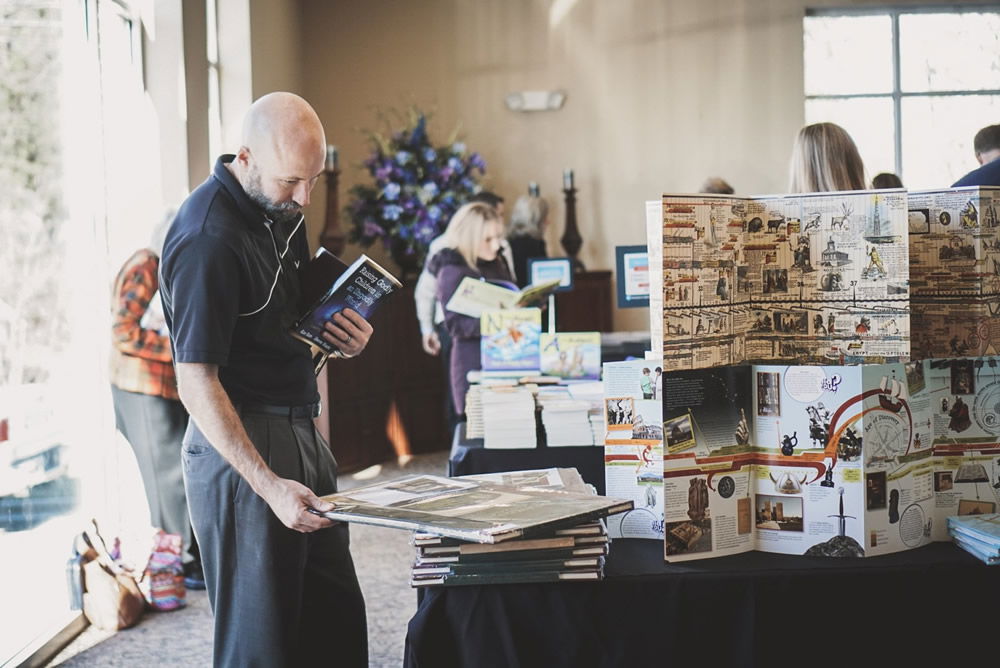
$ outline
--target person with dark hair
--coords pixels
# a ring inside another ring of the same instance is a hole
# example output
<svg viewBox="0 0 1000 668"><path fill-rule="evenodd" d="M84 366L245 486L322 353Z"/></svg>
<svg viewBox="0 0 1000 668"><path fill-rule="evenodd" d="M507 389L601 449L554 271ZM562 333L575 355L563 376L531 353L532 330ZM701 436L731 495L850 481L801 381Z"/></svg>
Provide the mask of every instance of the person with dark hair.
<svg viewBox="0 0 1000 668"><path fill-rule="evenodd" d="M721 178L717 177L709 177L702 185L699 190L699 193L718 194L734 194L734 189L730 184Z"/></svg>
<svg viewBox="0 0 1000 668"><path fill-rule="evenodd" d="M904 188L903 184L901 180L896 174L887 172L882 172L873 177L871 187L872 185L872 189L887 189Z"/></svg>
<svg viewBox="0 0 1000 668"><path fill-rule="evenodd" d="M495 209L502 220L505 212L504 207L504 198L497 194L490 191L483 190L469 197L468 202L482 202L491 206Z"/></svg>
<svg viewBox="0 0 1000 668"><path fill-rule="evenodd" d="M831 123L818 123L803 127L796 138L790 163L789 193L803 193L864 190L866 186L863 163L854 141L841 126Z"/></svg>
<svg viewBox="0 0 1000 668"><path fill-rule="evenodd" d="M255 100L245 117L238 153L219 156L211 174L182 204L166 238L160 269L160 287L181 400L191 417L182 444L183 475L192 525L196 534L214 619L214 666L368 666L366 607L350 552L348 525L321 516L335 506L319 497L337 491L337 463L313 420L320 414L320 397L310 348L290 335L289 325L299 314L300 281L298 269L310 256L302 210L309 204L311 190L324 173L327 138L313 106L297 95L280 91ZM355 357L367 347L373 326L348 307L325 322L324 338L344 357Z"/></svg>
<svg viewBox="0 0 1000 668"><path fill-rule="evenodd" d="M981 129L974 137L974 145L975 157L981 166L970 172L954 183L952 187L971 186L1000 186L1000 124L995 124Z"/></svg>
<svg viewBox="0 0 1000 668"><path fill-rule="evenodd" d="M532 258L542 258L547 257L546 245L543 236L544 230L548 222L548 205L545 199L535 194L518 197L512 212L509 231L507 239L511 247L515 282L521 289L531 283L528 274L528 260Z"/></svg>

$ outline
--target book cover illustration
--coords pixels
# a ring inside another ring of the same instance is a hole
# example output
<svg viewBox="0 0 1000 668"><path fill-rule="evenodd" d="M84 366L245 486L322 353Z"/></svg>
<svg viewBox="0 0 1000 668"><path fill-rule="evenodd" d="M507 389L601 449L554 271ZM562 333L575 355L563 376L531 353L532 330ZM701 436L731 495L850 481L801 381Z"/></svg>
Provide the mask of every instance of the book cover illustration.
<svg viewBox="0 0 1000 668"><path fill-rule="evenodd" d="M307 309L303 315L293 326L291 330L292 335L310 345L317 347L327 354L333 354L337 349L323 337L325 323L338 312L346 308L351 308L364 318L369 319L384 299L403 286L395 277L366 255L362 255L344 270L321 297Z"/></svg>
<svg viewBox="0 0 1000 668"><path fill-rule="evenodd" d="M538 372L540 363L541 310L536 308L506 309L484 311L481 317L481 359L483 372Z"/></svg>
<svg viewBox="0 0 1000 668"><path fill-rule="evenodd" d="M601 368L601 337L599 332L567 332L563 333L542 333L540 338L541 358L541 373L571 380L600 380Z"/></svg>

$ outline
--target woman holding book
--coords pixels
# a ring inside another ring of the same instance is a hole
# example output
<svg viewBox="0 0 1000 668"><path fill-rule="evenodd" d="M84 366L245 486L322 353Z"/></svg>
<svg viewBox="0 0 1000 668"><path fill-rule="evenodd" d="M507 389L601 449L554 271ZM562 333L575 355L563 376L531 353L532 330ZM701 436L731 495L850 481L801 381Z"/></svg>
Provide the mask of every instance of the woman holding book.
<svg viewBox="0 0 1000 668"><path fill-rule="evenodd" d="M437 296L440 303L446 306L465 277L487 280L510 282L512 277L505 261L498 256L504 231L502 221L494 208L481 202L472 202L461 207L452 218L445 233L444 247L428 261L428 270L437 280ZM480 346L480 320L445 309L445 326L453 342L450 357L450 384L456 414L464 414L469 371L481 369Z"/></svg>
<svg viewBox="0 0 1000 668"><path fill-rule="evenodd" d="M866 189L863 163L854 141L841 126L831 123L818 123L803 127L796 138L790 164L789 193L802 193L859 190Z"/></svg>

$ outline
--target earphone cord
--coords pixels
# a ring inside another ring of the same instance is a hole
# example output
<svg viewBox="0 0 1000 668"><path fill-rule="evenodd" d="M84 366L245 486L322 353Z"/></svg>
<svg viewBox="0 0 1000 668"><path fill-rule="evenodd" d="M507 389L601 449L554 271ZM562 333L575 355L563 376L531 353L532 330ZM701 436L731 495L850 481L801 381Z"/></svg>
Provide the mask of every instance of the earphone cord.
<svg viewBox="0 0 1000 668"><path fill-rule="evenodd" d="M298 222L286 240L284 251L279 254L273 232L272 228L273 222L265 216L267 228L270 236L277 261L277 269L267 299L263 305L253 311L238 314L238 317L245 317L254 315L260 312L267 307L272 298L275 287L282 272L282 260L287 253L290 246L290 241L302 224L304 220L304 215L300 214Z"/></svg>

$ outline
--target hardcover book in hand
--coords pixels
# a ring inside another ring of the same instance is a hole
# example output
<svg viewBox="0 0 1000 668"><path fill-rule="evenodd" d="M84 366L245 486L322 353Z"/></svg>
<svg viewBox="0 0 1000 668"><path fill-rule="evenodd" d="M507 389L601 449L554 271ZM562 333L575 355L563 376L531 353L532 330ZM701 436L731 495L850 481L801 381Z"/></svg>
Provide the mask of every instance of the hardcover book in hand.
<svg viewBox="0 0 1000 668"><path fill-rule="evenodd" d="M338 349L324 338L325 324L336 313L349 307L368 320L385 298L403 286L394 276L366 255L362 255L348 267L322 246L304 270L301 277L304 313L291 329L292 335L319 350L326 356L336 353Z"/></svg>

